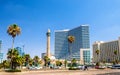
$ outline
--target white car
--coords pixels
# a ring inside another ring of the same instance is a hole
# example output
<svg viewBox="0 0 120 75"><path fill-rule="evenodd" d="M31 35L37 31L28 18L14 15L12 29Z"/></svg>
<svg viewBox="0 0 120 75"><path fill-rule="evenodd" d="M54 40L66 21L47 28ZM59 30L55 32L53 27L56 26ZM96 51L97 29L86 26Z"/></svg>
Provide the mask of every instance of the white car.
<svg viewBox="0 0 120 75"><path fill-rule="evenodd" d="M85 67L83 65L79 66L76 68L81 70Z"/></svg>
<svg viewBox="0 0 120 75"><path fill-rule="evenodd" d="M120 69L120 65L114 65L110 68L113 69Z"/></svg>

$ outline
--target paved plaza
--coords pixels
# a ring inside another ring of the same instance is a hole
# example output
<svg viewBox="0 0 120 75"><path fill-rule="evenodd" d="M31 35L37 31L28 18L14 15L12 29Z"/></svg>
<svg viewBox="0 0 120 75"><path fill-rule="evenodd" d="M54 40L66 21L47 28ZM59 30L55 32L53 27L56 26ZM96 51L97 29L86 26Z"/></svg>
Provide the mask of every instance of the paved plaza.
<svg viewBox="0 0 120 75"><path fill-rule="evenodd" d="M118 69L108 69L102 70L98 69L100 70L94 69L85 71L79 70L75 70L77 71L73 70L47 70L33 71L23 71L25 72L12 73L0 72L0 75L120 75L120 70Z"/></svg>

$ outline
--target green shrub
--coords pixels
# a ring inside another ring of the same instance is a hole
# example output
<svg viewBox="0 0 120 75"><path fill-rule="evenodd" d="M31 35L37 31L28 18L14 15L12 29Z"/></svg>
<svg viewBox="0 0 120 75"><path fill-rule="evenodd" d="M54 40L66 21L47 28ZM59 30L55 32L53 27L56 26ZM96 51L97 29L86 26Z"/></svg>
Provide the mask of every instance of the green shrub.
<svg viewBox="0 0 120 75"><path fill-rule="evenodd" d="M69 70L77 70L77 68L71 67L70 66Z"/></svg>
<svg viewBox="0 0 120 75"><path fill-rule="evenodd" d="M11 69L9 70L5 70L5 72L21 72L21 70L15 69Z"/></svg>
<svg viewBox="0 0 120 75"><path fill-rule="evenodd" d="M97 61L96 66L99 66L101 64L98 62Z"/></svg>

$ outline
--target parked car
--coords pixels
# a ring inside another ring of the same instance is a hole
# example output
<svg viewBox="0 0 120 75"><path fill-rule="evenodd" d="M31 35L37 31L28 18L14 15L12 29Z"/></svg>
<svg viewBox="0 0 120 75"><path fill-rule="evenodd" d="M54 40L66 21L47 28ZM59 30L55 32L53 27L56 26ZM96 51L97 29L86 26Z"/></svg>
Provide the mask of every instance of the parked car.
<svg viewBox="0 0 120 75"><path fill-rule="evenodd" d="M113 66L111 65L107 65L107 68L111 68Z"/></svg>
<svg viewBox="0 0 120 75"><path fill-rule="evenodd" d="M95 66L96 69L105 69L107 67L105 66Z"/></svg>
<svg viewBox="0 0 120 75"><path fill-rule="evenodd" d="M113 69L120 69L120 65L114 65L110 68Z"/></svg>
<svg viewBox="0 0 120 75"><path fill-rule="evenodd" d="M36 67L32 66L27 69L34 70L42 69L42 67Z"/></svg>
<svg viewBox="0 0 120 75"><path fill-rule="evenodd" d="M81 65L76 68L82 70L84 67L85 66Z"/></svg>
<svg viewBox="0 0 120 75"><path fill-rule="evenodd" d="M35 69L42 69L42 67L35 67Z"/></svg>

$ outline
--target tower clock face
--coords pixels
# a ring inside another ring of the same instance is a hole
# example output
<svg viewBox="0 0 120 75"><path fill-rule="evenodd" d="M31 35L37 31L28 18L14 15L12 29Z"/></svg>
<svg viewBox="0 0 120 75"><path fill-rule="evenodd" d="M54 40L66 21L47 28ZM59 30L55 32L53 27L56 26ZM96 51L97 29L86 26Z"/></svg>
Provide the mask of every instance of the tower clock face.
<svg viewBox="0 0 120 75"><path fill-rule="evenodd" d="M50 32L45 33L48 35L46 36L50 36Z"/></svg>

